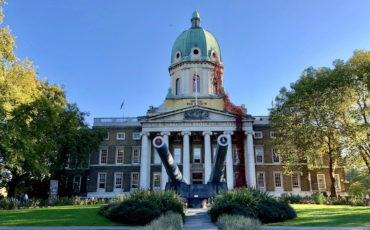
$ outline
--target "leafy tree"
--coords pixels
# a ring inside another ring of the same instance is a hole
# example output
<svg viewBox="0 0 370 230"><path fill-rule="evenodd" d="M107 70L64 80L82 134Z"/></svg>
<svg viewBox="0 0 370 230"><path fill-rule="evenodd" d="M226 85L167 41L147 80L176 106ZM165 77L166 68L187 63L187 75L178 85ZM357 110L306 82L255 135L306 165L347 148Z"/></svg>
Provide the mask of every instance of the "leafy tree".
<svg viewBox="0 0 370 230"><path fill-rule="evenodd" d="M90 129L83 119L87 114L80 111L76 105L69 104L66 99L64 90L57 86L48 84L47 80L41 81L38 76L32 63L27 60L21 62L14 54L15 43L8 27L0 27L0 33L0 151L0 182L7 184L9 196L14 196L17 185L25 181L44 181L49 178L58 178L65 171L65 167L68 161L76 162L71 168L76 168L80 166L80 162L87 161L89 153L98 148L100 142L106 134L106 130ZM0 14L0 21L4 15ZM4 2L0 0L0 5Z"/></svg>
<svg viewBox="0 0 370 230"><path fill-rule="evenodd" d="M276 98L276 107L271 110L270 116L271 126L277 133L276 137L273 141L273 145L278 149L285 164L285 170L290 173L292 169L301 167L301 162L307 162L309 168L311 168L317 163L317 159L324 158L329 167L331 186L331 196L336 196L334 171L338 164L341 164L343 150L350 151L355 145L358 150L355 140L366 132L366 126L362 130L358 130L359 125L358 114L361 110L354 99L358 95L362 95L366 94L364 87L356 79L360 76L369 76L368 68L362 71L351 66L357 54L356 52L354 56L346 65L343 61L338 60L334 62L334 69L326 68L320 68L316 69L310 68L304 71L300 79L291 85L291 89L282 88L279 95ZM362 139L365 143L369 144L368 139Z"/></svg>

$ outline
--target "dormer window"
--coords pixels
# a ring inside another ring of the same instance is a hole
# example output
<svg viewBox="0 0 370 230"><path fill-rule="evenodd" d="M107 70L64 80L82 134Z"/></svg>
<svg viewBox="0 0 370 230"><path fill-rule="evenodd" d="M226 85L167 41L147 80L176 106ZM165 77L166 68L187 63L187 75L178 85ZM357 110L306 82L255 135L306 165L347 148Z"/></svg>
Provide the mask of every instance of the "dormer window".
<svg viewBox="0 0 370 230"><path fill-rule="evenodd" d="M177 62L181 60L181 52L179 51L178 50L175 54L174 60L175 59L174 61Z"/></svg>
<svg viewBox="0 0 370 230"><path fill-rule="evenodd" d="M201 56L201 52L199 48L198 47L194 47L191 51L191 57L194 58L200 58Z"/></svg>

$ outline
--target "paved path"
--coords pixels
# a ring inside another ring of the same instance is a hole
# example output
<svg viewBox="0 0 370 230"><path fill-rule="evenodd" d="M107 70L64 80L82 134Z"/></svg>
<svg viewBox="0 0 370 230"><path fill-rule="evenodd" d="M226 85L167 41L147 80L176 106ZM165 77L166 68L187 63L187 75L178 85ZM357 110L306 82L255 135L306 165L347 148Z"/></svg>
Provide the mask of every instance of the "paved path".
<svg viewBox="0 0 370 230"><path fill-rule="evenodd" d="M183 230L214 230L218 228L211 222L211 221L207 213L207 209L187 209L187 212L184 226Z"/></svg>

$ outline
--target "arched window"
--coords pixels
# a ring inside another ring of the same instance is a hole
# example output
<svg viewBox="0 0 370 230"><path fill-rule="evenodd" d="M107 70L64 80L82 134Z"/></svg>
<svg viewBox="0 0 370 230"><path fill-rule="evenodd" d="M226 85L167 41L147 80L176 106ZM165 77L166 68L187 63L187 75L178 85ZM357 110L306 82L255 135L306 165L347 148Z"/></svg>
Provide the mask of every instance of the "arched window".
<svg viewBox="0 0 370 230"><path fill-rule="evenodd" d="M176 79L176 85L175 94L176 96L180 95L180 79L178 79L180 78Z"/></svg>
<svg viewBox="0 0 370 230"><path fill-rule="evenodd" d="M200 79L199 75L195 75L194 73L193 80L193 92L196 92L196 90L199 94L200 90Z"/></svg>

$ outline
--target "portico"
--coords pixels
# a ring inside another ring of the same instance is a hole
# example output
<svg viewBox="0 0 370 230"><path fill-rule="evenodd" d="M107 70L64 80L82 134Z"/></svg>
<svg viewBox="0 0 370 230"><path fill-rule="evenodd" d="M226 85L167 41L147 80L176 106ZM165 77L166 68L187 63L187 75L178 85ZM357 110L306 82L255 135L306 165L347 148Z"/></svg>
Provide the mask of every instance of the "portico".
<svg viewBox="0 0 370 230"><path fill-rule="evenodd" d="M153 137L160 135L164 137L175 160L182 171L185 180L192 184L195 183L207 183L211 173L217 136L221 134L229 135L232 141L235 128L235 115L224 111L198 106L194 106L177 110L154 116L138 118L142 126L142 149L140 173L140 188L145 189L150 189L150 182L148 179L155 169L156 164L155 160L157 154L151 146ZM246 115L243 118L243 129L246 133L246 139L245 144L247 164L246 163L248 185L254 187L256 186L252 129L253 117ZM234 188L234 171L236 168L235 156L233 156L233 149L236 146L230 145L227 152L226 161L226 181L229 189ZM160 178L161 189L163 189L168 180L167 174L162 164Z"/></svg>

